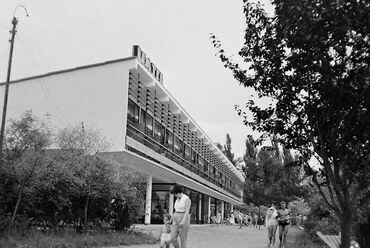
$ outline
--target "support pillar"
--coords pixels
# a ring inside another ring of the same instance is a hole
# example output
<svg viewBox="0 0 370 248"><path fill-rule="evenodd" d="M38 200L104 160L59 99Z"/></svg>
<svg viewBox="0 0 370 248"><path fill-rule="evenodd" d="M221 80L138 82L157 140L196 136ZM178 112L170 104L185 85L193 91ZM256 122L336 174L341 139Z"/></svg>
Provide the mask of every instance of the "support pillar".
<svg viewBox="0 0 370 248"><path fill-rule="evenodd" d="M174 195L170 193L169 198L169 214L172 216L174 212ZM172 188L171 189L172 191Z"/></svg>
<svg viewBox="0 0 370 248"><path fill-rule="evenodd" d="M225 212L224 214L225 210L224 212L225 208L224 206L225 202L223 200L221 203L221 211L222 221L225 217Z"/></svg>
<svg viewBox="0 0 370 248"><path fill-rule="evenodd" d="M210 223L211 211L211 197L209 197L208 200L208 223Z"/></svg>
<svg viewBox="0 0 370 248"><path fill-rule="evenodd" d="M150 224L151 216L151 208L152 198L151 200L152 194L152 177L150 174L147 179L146 191L146 195L145 212L145 224Z"/></svg>
<svg viewBox="0 0 370 248"><path fill-rule="evenodd" d="M202 196L199 192L198 202L199 206L198 204L199 211L198 220L198 224L201 224L202 222Z"/></svg>

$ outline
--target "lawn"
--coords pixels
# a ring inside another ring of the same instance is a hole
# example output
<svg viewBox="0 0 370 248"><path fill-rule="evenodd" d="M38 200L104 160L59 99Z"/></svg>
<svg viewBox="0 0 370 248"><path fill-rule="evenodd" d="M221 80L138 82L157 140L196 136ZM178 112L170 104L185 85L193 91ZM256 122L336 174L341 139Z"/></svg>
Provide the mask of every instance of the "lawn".
<svg viewBox="0 0 370 248"><path fill-rule="evenodd" d="M99 247L124 245L143 244L153 243L155 242L155 238L149 235L142 233L132 231L128 232L97 232L85 234L78 234L75 232L66 232L62 234L53 234L36 231L31 231L23 235L14 235L10 237L4 237L4 234L0 238L0 247L3 248L73 248Z"/></svg>

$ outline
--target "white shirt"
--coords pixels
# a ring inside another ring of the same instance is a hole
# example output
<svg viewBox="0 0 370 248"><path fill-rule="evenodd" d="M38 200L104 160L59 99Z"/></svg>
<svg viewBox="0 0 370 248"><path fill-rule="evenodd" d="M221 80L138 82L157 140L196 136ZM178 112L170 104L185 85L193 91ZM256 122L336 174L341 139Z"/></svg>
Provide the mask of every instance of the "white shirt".
<svg viewBox="0 0 370 248"><path fill-rule="evenodd" d="M186 205L185 203L188 198L189 200L189 197L187 195L183 194L181 198L176 200L175 202L175 206L174 207L176 212L185 212L186 210Z"/></svg>

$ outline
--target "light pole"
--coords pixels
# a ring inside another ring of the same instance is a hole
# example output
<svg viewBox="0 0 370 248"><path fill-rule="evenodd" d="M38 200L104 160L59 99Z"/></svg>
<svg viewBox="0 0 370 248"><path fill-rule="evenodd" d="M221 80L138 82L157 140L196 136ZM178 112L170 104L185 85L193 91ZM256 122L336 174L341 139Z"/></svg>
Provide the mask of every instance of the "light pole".
<svg viewBox="0 0 370 248"><path fill-rule="evenodd" d="M13 26L11 32L10 30L11 35L10 44L10 50L8 63L7 76L5 88L4 100L2 118L1 124L0 139L0 168L2 167L3 163L3 149L4 137L5 127L6 117L8 98L9 86L11 70L13 53L14 43L16 31L16 26L19 20L15 17L15 13L18 8L18 7L22 7L25 10L27 18L29 16L26 8L22 5L18 5L15 9L13 13L13 18L11 22Z"/></svg>

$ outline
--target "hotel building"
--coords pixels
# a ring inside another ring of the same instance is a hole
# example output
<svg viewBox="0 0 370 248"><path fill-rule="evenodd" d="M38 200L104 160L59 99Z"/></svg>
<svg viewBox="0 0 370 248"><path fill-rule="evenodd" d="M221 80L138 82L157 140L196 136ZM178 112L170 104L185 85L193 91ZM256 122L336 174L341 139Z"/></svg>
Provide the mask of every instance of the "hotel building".
<svg viewBox="0 0 370 248"><path fill-rule="evenodd" d="M17 80L10 81L7 119L18 117L26 110L32 110L35 115L42 116L47 113L51 114L52 124L60 128L77 123L93 124L111 143L110 150L100 155L116 165L129 166L142 172L147 176L147 185L144 223L161 223L162 213L173 213L174 197L170 192L174 184L178 183L184 186L185 192L192 200L191 213L191 223L205 224L210 222L210 217L220 210L224 217L233 210L233 206L242 204L244 177L218 148L168 91L163 84L163 75L138 46L134 46L131 57L59 71ZM0 94L4 95L5 83L0 83Z"/></svg>

